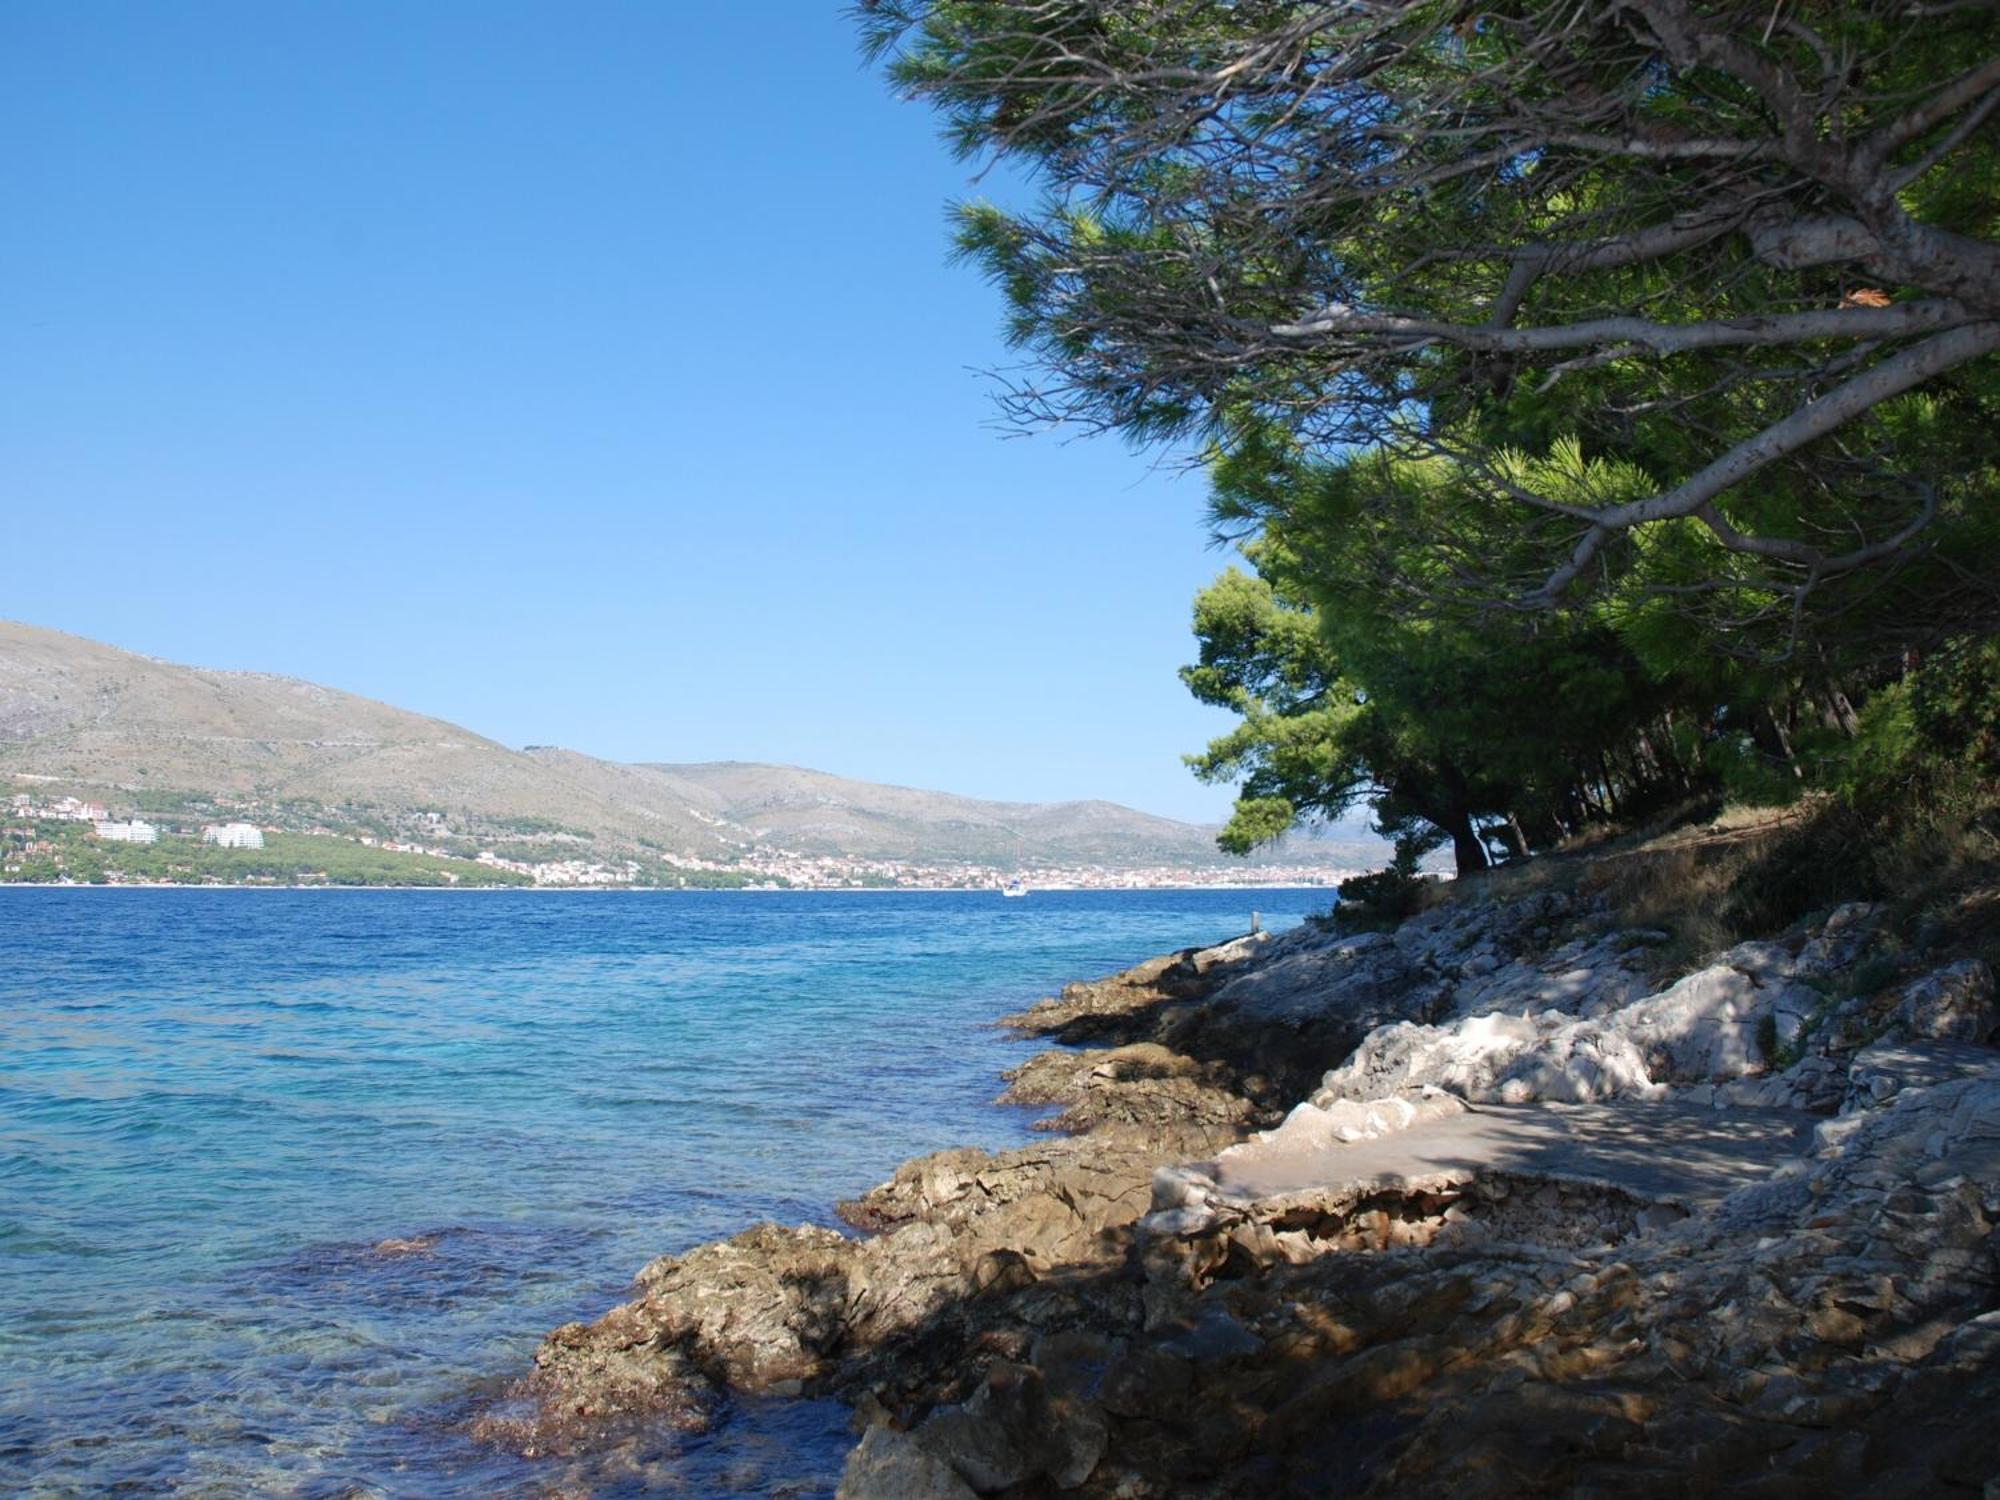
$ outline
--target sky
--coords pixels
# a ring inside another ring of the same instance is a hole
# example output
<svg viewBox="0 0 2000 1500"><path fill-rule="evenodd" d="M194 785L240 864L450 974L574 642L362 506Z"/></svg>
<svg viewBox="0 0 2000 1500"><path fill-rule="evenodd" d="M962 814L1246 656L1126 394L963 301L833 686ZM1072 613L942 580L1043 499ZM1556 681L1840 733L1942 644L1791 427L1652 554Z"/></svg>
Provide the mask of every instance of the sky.
<svg viewBox="0 0 2000 1500"><path fill-rule="evenodd" d="M1229 560L1208 543L1201 477L1111 439L1003 435L985 372L1020 360L1001 343L999 293L948 257L947 202L1023 191L951 158L927 109L899 100L863 62L838 0L692 5L584 0L239 0L12 0L0 10L0 319L0 522L5 528L0 614L175 661L294 675L443 717L509 744L559 744L615 760L778 760L874 780L1008 799L1103 797L1179 818L1221 819L1232 793L1196 783L1180 761L1231 721L1189 699L1174 670L1192 657L1191 595Z"/></svg>

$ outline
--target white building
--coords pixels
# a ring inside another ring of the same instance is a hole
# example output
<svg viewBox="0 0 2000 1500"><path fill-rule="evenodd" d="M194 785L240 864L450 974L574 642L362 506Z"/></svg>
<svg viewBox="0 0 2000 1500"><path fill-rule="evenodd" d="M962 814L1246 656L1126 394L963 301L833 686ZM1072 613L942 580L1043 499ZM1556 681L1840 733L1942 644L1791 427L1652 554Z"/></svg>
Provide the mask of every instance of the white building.
<svg viewBox="0 0 2000 1500"><path fill-rule="evenodd" d="M260 849L264 847L264 837L262 831L253 825L240 822L234 822L229 824L204 826L202 837L204 843L226 848Z"/></svg>
<svg viewBox="0 0 2000 1500"><path fill-rule="evenodd" d="M94 824L97 835L103 840L136 844L152 844L157 841L158 831L153 825L136 819L129 821L98 820Z"/></svg>

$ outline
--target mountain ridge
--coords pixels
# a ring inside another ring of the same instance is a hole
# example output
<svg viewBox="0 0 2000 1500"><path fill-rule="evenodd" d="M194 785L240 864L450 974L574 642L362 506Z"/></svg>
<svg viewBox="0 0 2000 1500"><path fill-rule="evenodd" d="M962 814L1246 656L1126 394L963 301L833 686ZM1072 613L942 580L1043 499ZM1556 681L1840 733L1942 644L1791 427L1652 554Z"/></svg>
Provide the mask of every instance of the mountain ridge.
<svg viewBox="0 0 2000 1500"><path fill-rule="evenodd" d="M466 833L586 843L607 853L643 851L718 864L777 849L817 857L920 862L950 861L1004 868L1069 864L1214 867L1234 863L1213 847L1213 829L1090 798L1051 803L1014 802L857 780L799 765L752 762L609 761L554 744L514 748L449 721L281 673L193 667L21 622L0 621L0 777L32 777L148 798L199 797L265 806L305 818L316 808L400 828L419 816ZM1354 846L1334 843L1268 855L1256 864L1336 863Z"/></svg>

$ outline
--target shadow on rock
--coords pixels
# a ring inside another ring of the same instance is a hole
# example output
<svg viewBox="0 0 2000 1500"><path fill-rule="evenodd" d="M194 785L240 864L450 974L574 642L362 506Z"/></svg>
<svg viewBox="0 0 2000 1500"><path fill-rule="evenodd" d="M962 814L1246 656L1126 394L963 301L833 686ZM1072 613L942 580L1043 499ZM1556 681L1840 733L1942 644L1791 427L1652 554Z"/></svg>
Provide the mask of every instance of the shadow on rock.
<svg viewBox="0 0 2000 1500"><path fill-rule="evenodd" d="M1812 1087L1742 1053L1733 1039L1801 985L1812 942L1739 960L1767 966L1653 994L1627 958L1630 941L1540 904L1449 913L1398 938L1305 935L1175 955L1064 994L1014 1020L1019 1029L1079 1045L1016 1070L1011 1098L1060 1108L1058 1135L1010 1152L955 1149L912 1162L842 1211L866 1236L767 1225L647 1267L625 1306L550 1335L491 1438L530 1451L611 1429L701 1423L730 1395L837 1397L861 1434L840 1491L847 1497L1099 1497L1976 1494L2000 1471L2000 1359L2000 1057L1984 1046L1990 974L1916 986L1904 1029L1853 1053L1807 1046L1837 1008L1816 1006L1795 1039ZM1483 1105L1425 1082L1423 1067L1457 1066L1468 1017L1541 1015L1570 1007L1522 1036L1502 1078L1573 1084L1576 1052L1547 1052L1557 1021L1664 1037L1636 1093L1564 1106L1554 1093ZM1384 1098L1283 1105L1400 1026L1438 1043L1396 1053L1408 1089ZM1745 1103L1768 1096L1813 1101L1816 1115Z"/></svg>

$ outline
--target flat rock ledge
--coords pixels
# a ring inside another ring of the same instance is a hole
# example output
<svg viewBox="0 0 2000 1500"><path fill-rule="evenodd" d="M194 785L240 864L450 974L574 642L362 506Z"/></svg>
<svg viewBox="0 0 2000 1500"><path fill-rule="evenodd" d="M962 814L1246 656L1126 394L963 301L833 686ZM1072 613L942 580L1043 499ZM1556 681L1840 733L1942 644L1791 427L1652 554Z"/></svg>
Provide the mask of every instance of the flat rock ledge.
<svg viewBox="0 0 2000 1500"><path fill-rule="evenodd" d="M1012 1073L1007 1098L1052 1109L1047 1139L1013 1151L950 1150L911 1162L841 1212L860 1234L765 1225L645 1267L627 1304L549 1335L529 1373L477 1430L522 1452L565 1452L703 1425L736 1396L832 1396L852 1406L857 1440L839 1490L848 1499L1284 1496L2000 1496L2000 1091L1993 974L1975 958L1908 959L1887 984L1879 913L1857 905L1663 983L1650 970L1658 934L1620 930L1576 897L1457 900L1387 933L1344 937L1315 926L1164 957L1041 1003L1009 1024L1061 1044Z"/></svg>
<svg viewBox="0 0 2000 1500"><path fill-rule="evenodd" d="M1769 1176L1812 1150L1818 1117L1799 1111L1620 1101L1598 1105L1534 1104L1470 1106L1450 1095L1436 1092L1410 1100L1386 1100L1374 1110L1373 1131L1347 1138L1318 1129L1307 1135L1298 1121L1222 1152L1213 1162L1156 1171L1153 1210L1142 1227L1156 1234L1200 1234L1226 1223L1297 1218L1305 1208L1390 1199L1498 1202L1532 1189L1539 1204L1594 1196L1642 1206L1647 1224L1671 1222ZM1486 1233L1489 1229L1466 1208L1438 1226L1451 1239ZM1540 1227L1568 1233L1576 1213L1549 1212ZM1538 1225L1522 1224L1515 1234L1533 1233Z"/></svg>

